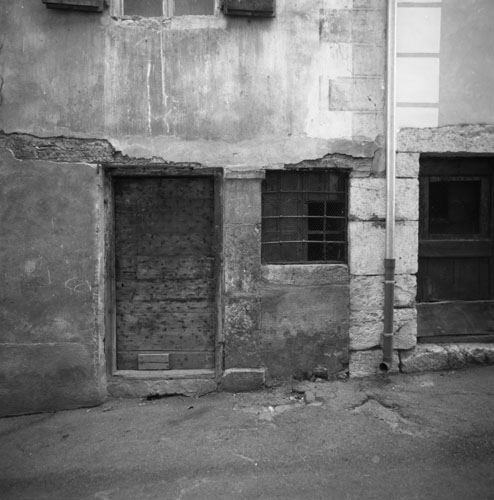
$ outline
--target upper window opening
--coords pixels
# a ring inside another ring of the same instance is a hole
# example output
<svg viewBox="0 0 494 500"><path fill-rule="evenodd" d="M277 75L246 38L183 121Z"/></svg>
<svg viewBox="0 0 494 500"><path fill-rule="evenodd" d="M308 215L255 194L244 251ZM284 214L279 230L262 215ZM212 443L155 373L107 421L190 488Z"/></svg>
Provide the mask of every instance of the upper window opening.
<svg viewBox="0 0 494 500"><path fill-rule="evenodd" d="M154 17L167 17L193 15L214 15L215 0L123 0L123 14L129 16Z"/></svg>
<svg viewBox="0 0 494 500"><path fill-rule="evenodd" d="M263 263L345 262L347 253L347 174L324 170L319 171L267 171L263 184L262 201L262 259Z"/></svg>

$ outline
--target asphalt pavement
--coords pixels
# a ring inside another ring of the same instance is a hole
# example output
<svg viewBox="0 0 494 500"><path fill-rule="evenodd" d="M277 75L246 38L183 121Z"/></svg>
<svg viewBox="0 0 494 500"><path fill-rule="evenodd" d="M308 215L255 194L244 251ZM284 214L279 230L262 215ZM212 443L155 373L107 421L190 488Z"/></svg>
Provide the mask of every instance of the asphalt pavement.
<svg viewBox="0 0 494 500"><path fill-rule="evenodd" d="M2 500L47 499L152 500L320 499L329 500L494 499L494 370L493 366L472 368L460 371L411 375L389 375L370 380L294 383L254 393L233 394L215 393L199 398L177 396L151 400L109 400L100 407L0 419L0 496Z"/></svg>

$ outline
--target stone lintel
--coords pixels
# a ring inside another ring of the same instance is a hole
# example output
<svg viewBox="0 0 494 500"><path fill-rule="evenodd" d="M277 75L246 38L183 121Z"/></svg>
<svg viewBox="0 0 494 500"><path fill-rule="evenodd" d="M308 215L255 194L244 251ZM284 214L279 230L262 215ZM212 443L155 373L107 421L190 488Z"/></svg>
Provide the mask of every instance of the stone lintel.
<svg viewBox="0 0 494 500"><path fill-rule="evenodd" d="M264 283L272 285L313 286L318 286L332 284L348 284L349 280L348 266L344 264L300 264L278 265L262 265L262 279Z"/></svg>
<svg viewBox="0 0 494 500"><path fill-rule="evenodd" d="M435 128L410 128L402 129L398 135L397 142L397 151L401 152L432 153L494 153L494 125L454 125Z"/></svg>

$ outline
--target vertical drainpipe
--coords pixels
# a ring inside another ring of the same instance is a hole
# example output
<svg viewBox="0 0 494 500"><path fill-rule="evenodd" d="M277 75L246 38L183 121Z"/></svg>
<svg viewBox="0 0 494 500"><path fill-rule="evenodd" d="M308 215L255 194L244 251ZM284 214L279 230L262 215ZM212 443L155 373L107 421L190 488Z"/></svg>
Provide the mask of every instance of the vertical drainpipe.
<svg viewBox="0 0 494 500"><path fill-rule="evenodd" d="M384 274L384 321L382 339L381 343L383 356L380 366L381 371L388 371L392 365L392 361L394 326L394 293L395 265L394 244L395 222L395 160L396 156L395 109L395 92L396 80L395 76L396 18L396 0L387 0L387 52L386 75L386 216Z"/></svg>

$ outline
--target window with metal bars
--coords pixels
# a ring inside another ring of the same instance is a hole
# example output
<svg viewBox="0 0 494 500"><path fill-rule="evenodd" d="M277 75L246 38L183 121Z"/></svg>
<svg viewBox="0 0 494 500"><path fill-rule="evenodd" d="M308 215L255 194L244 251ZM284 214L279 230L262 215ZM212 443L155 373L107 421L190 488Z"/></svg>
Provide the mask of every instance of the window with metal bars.
<svg viewBox="0 0 494 500"><path fill-rule="evenodd" d="M346 173L326 170L268 170L263 182L262 195L262 263L294 263L315 262L338 263L345 262L347 257L347 188L348 182Z"/></svg>

